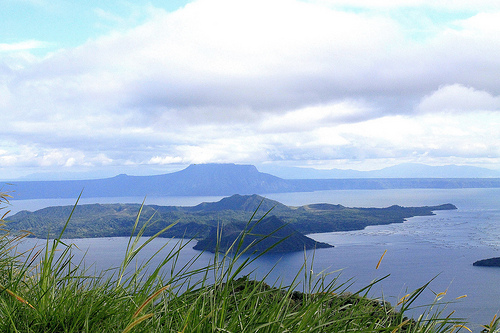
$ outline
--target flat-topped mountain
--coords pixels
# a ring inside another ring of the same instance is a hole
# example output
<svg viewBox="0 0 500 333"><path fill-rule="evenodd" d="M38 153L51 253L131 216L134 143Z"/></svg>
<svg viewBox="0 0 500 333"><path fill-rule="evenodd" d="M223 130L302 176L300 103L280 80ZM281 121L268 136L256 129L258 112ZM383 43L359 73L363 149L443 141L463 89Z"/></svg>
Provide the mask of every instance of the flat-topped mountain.
<svg viewBox="0 0 500 333"><path fill-rule="evenodd" d="M61 198L77 198L83 189L83 197L180 196L228 196L234 194L257 194L346 189L380 189L403 188L471 188L500 187L500 178L374 178L352 179L283 179L266 173L260 172L252 165L220 164L201 164L190 166L183 170L167 174L151 176L130 176L122 174L112 178L87 180L43 181L23 181L11 182L14 186L7 186L8 190L14 192L14 199Z"/></svg>
<svg viewBox="0 0 500 333"><path fill-rule="evenodd" d="M202 164L200 165L191 165L183 170L167 174L151 176L130 176L123 174L112 178L88 180L42 181L29 181L11 182L15 185L8 188L15 192L15 199L54 198L77 198L82 190L85 197L166 196L213 196L239 194L290 192L297 189L287 181L269 174L259 172L254 165L218 164Z"/></svg>
<svg viewBox="0 0 500 333"><path fill-rule="evenodd" d="M259 172L255 166L251 165L221 164L202 164L200 165L190 165L186 169L173 173L160 176L151 176L156 178L160 184L162 183L169 187L163 189L163 194L166 191L180 195L224 195L241 194L264 193L278 192L283 190L287 191L292 188L285 180L265 173Z"/></svg>
<svg viewBox="0 0 500 333"><path fill-rule="evenodd" d="M190 207L172 206L144 205L139 221L139 229L146 221L151 221L144 236L150 236L172 224L176 224L161 236L168 237L195 238L201 241L216 231L218 227L224 226L228 242L237 233L241 232L247 223L252 223L267 215L276 217L262 225L267 227L259 232L267 234L272 226L289 225L283 230L294 236L286 242L297 241L302 249L305 243L309 249L312 244L296 233L305 234L338 231L360 230L370 225L377 225L403 222L408 218L415 216L432 215L435 210L457 209L450 204L420 207L409 207L393 206L385 208L350 208L339 205L323 204L313 204L297 207L291 207L257 195L233 195L217 202L205 203ZM141 206L137 204L91 204L77 206L64 235L65 238L110 237L129 236ZM7 226L12 231L28 230L37 237L44 238L48 235L54 237L60 233L72 210L73 206L60 206L41 209L34 212L22 211L7 218ZM285 248L298 248L284 243ZM273 222L270 228L268 222Z"/></svg>

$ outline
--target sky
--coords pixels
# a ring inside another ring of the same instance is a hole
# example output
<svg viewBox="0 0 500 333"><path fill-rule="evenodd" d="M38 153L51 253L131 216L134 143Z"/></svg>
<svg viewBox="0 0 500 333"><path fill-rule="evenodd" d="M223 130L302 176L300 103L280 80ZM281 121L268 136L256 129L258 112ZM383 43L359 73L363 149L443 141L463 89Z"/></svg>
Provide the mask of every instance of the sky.
<svg viewBox="0 0 500 333"><path fill-rule="evenodd" d="M500 170L500 2L495 0L222 0L174 1L119 0L0 0L0 179L78 175L90 177L110 176L122 173L137 175L158 174L179 170L192 163L224 163L371 170L408 162L432 165L468 165Z"/></svg>

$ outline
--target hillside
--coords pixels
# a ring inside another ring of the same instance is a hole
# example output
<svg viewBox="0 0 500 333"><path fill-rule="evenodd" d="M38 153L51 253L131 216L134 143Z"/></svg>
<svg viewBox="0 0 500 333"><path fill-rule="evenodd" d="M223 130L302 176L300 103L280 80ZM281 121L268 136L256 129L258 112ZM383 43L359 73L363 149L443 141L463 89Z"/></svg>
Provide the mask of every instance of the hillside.
<svg viewBox="0 0 500 333"><path fill-rule="evenodd" d="M299 233L303 234L364 229L366 226L405 222L408 217L432 215L435 210L457 209L450 204L428 207L409 207L393 206L385 208L350 208L339 205L321 204L314 204L297 207L290 207L257 195L233 195L217 202L205 203L190 207L145 205L142 210L139 227L151 219L151 224L147 229L145 236L153 235L167 226L176 223L173 227L164 233L163 237L195 238L201 240L215 232L219 226L224 225L227 231L231 229L239 234L255 213L254 222L268 213L294 229L289 234ZM129 236L140 208L139 204L91 204L77 206L65 233L65 238L106 237ZM43 238L49 235L53 237L61 232L72 210L73 206L62 206L45 208L34 212L22 211L8 218L8 228L13 231L28 230L38 237ZM266 234L271 230L265 229Z"/></svg>
<svg viewBox="0 0 500 333"><path fill-rule="evenodd" d="M287 224L277 217L273 215L260 221L254 221L247 225L242 225L238 228L231 227L227 228L222 227L219 236L217 230L213 229L205 239L199 241L193 248L197 250L206 250L213 253L217 248L222 252L230 251L231 252L236 252L240 240L242 250L251 244L254 244L249 252L263 252L269 249L274 253L281 253L308 250L318 248L328 248L333 246L326 243L318 242L300 233L291 226ZM241 229L247 230L248 234L242 239Z"/></svg>
<svg viewBox="0 0 500 333"><path fill-rule="evenodd" d="M217 202L202 203L193 207L185 207L183 210L194 212L199 211L204 211L208 212L210 211L217 212L215 211L234 210L254 213L258 208L262 211L268 211L272 209L274 212L279 211L287 211L291 209L287 206L273 200L267 199L255 194L251 195L242 195L236 194L229 197L224 198Z"/></svg>
<svg viewBox="0 0 500 333"><path fill-rule="evenodd" d="M208 264L197 265L198 256L178 261L182 247L173 249L167 253L157 251L140 262L134 258L154 237L141 244L138 239L131 238L119 267L108 266L104 271L89 269L81 259L76 259L73 247L60 238L20 253L17 246L23 242L23 236L15 237L4 230L6 220L0 217L0 273L1 283L0 332L185 332L240 332L317 331L340 332L353 330L358 331L450 332L463 325L449 316L443 318L432 315L432 321L408 319L405 312L426 286L420 288L404 297L402 306L397 309L384 300L367 298L366 290L385 278L378 279L353 294L347 291L345 284L337 284L337 278L327 282L325 272L315 273L305 257L304 269L286 272L297 279L286 287L277 280L272 287L263 281L251 280L242 274L259 256L250 257L239 261L240 255L227 252L216 256ZM267 234L278 226L281 230L269 236L291 236L274 248L283 252L294 250L287 245L301 246L300 241L309 241L274 216L251 224L253 234ZM131 205L88 205L84 208L90 213L126 216L138 207ZM50 218L63 218L72 207L51 207L34 213ZM342 206L309 205L309 211L342 209ZM8 196L0 192L0 211L8 202ZM22 219L32 219L32 213L27 211L17 214ZM236 198L235 202L253 202L255 198ZM301 281L305 287L300 291L296 290ZM422 311L428 315L427 308L432 309L432 304ZM170 211L183 210L171 207ZM235 222L230 229L237 227Z"/></svg>

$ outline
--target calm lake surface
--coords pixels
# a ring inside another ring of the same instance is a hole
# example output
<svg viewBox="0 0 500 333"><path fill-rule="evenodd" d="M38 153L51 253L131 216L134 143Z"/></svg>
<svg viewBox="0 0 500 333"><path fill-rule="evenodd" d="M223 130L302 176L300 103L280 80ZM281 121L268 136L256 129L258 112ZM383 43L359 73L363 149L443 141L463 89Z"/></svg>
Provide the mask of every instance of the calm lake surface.
<svg viewBox="0 0 500 333"><path fill-rule="evenodd" d="M448 290L443 300L453 302L458 296L468 296L446 306L445 316L455 309L454 317L465 318L472 323L475 331L480 331L478 324L488 323L500 310L500 268L478 267L471 266L474 261L491 257L500 257L500 189L413 189L409 190L359 190L323 191L308 193L267 194L266 197L290 206L324 202L352 207L385 207L395 204L405 206L419 206L453 203L460 209L453 211L438 211L436 216L410 218L406 223L369 227L362 231L326 233L309 235L316 240L333 244L334 248L317 250L314 254L313 272L334 272L329 278L338 277L339 283L349 281L352 285L349 290L355 291L390 273L390 276L373 287L369 295L375 297L382 297L394 304L403 296L432 280L428 289L419 300L420 304L432 303L435 294ZM68 241L77 245L82 255L86 251L86 263L100 270L118 266L123 258L128 238L101 238L97 239L76 239ZM267 279L270 284L277 282L290 283L304 263L304 253L294 253L283 255L267 255L261 258L246 272L259 279L272 270ZM217 201L223 197L164 197L146 199L146 204L191 206L203 202ZM74 204L74 200L58 199L42 200L14 200L11 207L14 212L25 209L34 210L49 206ZM143 198L83 198L79 203L123 203L142 202ZM166 243L167 239L158 239L151 243L139 260L145 259ZM178 265L201 253L192 249L192 243L182 250ZM197 264L199 268L213 259L213 254L202 254ZM29 239L23 246L31 246L35 243L43 244L42 240ZM386 254L378 270L374 268L386 249ZM166 249L173 248L178 240L171 240ZM313 260L310 252L307 260ZM413 315L422 313L416 310Z"/></svg>

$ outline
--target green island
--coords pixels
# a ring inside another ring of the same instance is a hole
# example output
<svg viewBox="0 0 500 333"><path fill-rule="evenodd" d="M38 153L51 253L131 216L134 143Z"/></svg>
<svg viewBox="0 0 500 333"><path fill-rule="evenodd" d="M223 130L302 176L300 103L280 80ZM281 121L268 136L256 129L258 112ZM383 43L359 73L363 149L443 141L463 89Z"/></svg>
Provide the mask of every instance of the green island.
<svg viewBox="0 0 500 333"><path fill-rule="evenodd" d="M379 278L357 291L348 290L349 285L327 277L328 273L313 273L312 264L306 259L290 285L275 284L271 285L240 273L268 251L257 251L254 256L242 256L252 250L253 242L247 243L246 237L277 223L286 231L286 226L293 226L297 230L323 230L359 228L374 222L383 223L401 222L411 216L432 214L436 207L418 208L391 207L383 209L362 209L328 205L309 205L301 207L288 207L254 196L235 196L216 202L188 208L163 208L145 206L141 208L134 205L86 205L70 207L57 207L32 213L21 212L11 217L0 214L0 228L5 231L0 236L0 332L123 332L263 332L267 333L282 332L453 332L468 331L467 323L446 312L439 293L433 303L423 307L414 303L428 286L428 283L408 294L392 305L383 299L373 299L368 296L371 288L387 276ZM250 219L231 245L218 245L212 262L200 267L194 258L180 267L176 266L182 246L163 255L159 264L152 266L150 260L138 265L134 260L140 251L163 232L185 233L189 226L197 226L201 232L221 223L221 216L234 218L227 224L233 232L239 229L243 212L250 213ZM71 243L63 240L68 232L73 237L84 235L94 237L99 225L104 228L109 220L119 225L135 214L134 222L122 227L129 228L129 242L121 264L104 272L91 271L83 262L74 262ZM34 225L40 219L46 219L45 226L36 231L42 233L49 229L54 238L47 238L46 245L21 252L16 251L18 244L31 235L28 231L12 233L6 230L6 226L29 226L15 219L21 216ZM166 217L186 217L177 224L170 224L144 241L144 236L151 233L150 227L161 228ZM299 222L304 216L310 221L318 221L325 216L330 218L318 227L306 227ZM498 332L500 321L494 317L491 323L483 326L485 332ZM256 217L259 222L251 224L255 201L260 201L258 208L267 212ZM0 213L10 199L8 194L0 193ZM418 308L420 315L410 318L407 311ZM152 217L152 210L161 211L156 222ZM204 217L203 222L193 223L196 216ZM360 223L348 224L357 217L362 218ZM451 205L444 205L436 209L453 209ZM268 210L273 207L277 209L272 216ZM86 221L95 221L85 227ZM259 230L259 223L266 227ZM271 224L263 223L268 218Z"/></svg>
<svg viewBox="0 0 500 333"><path fill-rule="evenodd" d="M246 237L246 242L252 242L272 233L270 237L260 241L254 250L263 251L275 243L281 242L269 251L274 252L289 252L307 249L330 247L335 244L318 243L304 235L314 233L359 230L371 225L378 225L403 222L409 217L433 215L433 211L456 209L451 203L437 206L413 207L392 206L385 208L351 208L340 205L324 204L311 204L298 207L291 207L258 195L232 195L217 202L203 203L191 207L130 204L98 204L78 205L64 234L65 238L110 237L125 237L130 235L137 213L141 210L139 227L150 221L144 236L151 236L170 225L175 224L162 233L160 237L195 238L200 241L194 248L214 252L217 244L220 250L225 251L245 228L253 228L253 234ZM34 212L22 211L8 218L8 226L11 231L28 230L37 238L54 237L59 234L73 208L72 206L61 206L41 209ZM222 236L219 242L217 235L220 229Z"/></svg>

